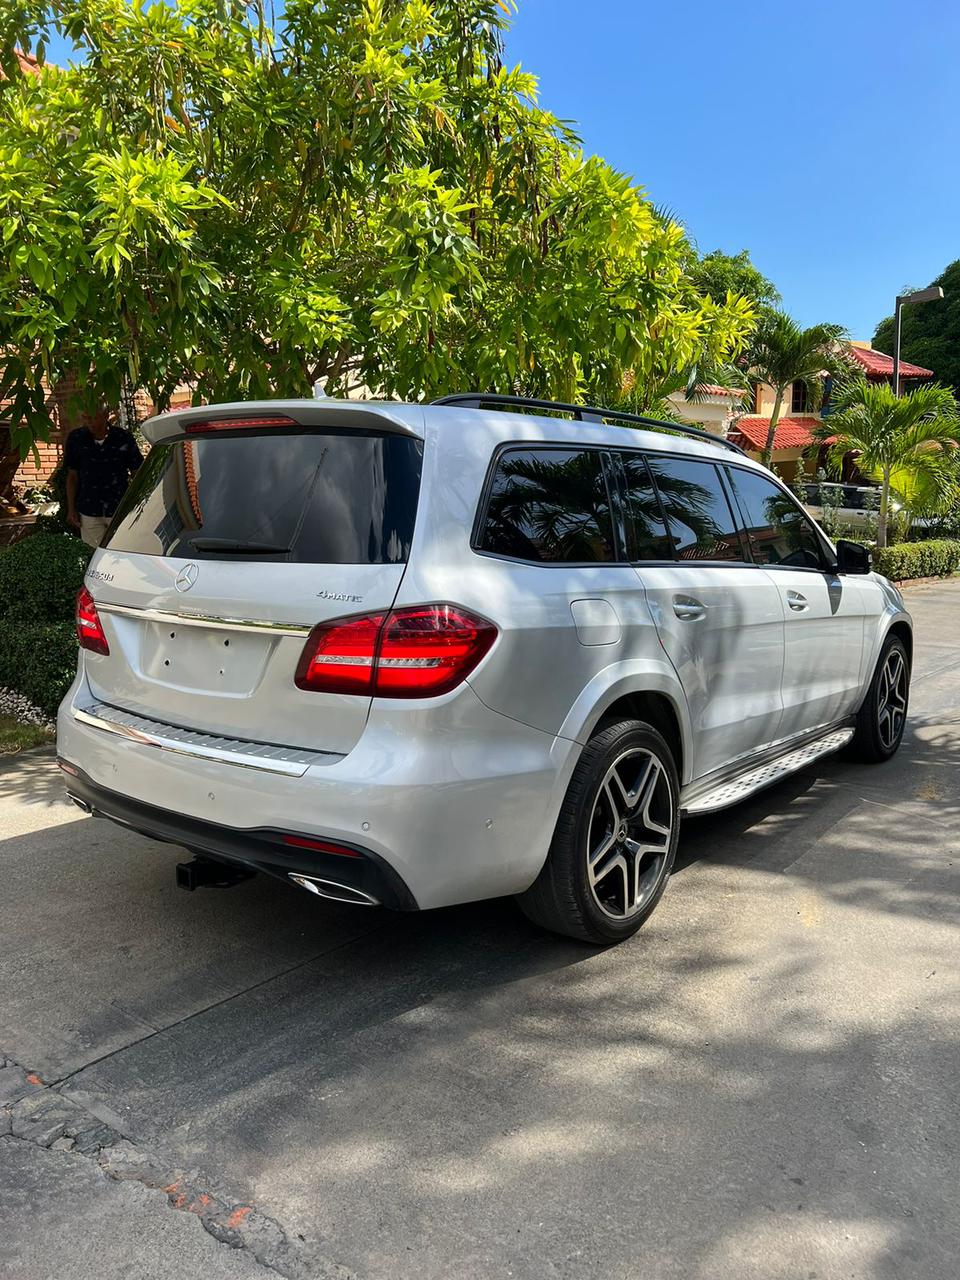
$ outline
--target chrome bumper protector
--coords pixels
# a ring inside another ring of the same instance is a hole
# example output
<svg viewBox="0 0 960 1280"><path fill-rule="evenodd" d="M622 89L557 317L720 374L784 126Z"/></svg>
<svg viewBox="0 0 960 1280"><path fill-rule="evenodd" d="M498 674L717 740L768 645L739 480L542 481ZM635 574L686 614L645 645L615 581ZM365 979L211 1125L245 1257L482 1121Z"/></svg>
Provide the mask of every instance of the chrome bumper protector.
<svg viewBox="0 0 960 1280"><path fill-rule="evenodd" d="M300 777L313 765L332 765L343 759L343 754L324 752L253 742L200 732L170 725L99 702L95 702L85 707L74 707L72 713L77 722L163 751L271 773Z"/></svg>

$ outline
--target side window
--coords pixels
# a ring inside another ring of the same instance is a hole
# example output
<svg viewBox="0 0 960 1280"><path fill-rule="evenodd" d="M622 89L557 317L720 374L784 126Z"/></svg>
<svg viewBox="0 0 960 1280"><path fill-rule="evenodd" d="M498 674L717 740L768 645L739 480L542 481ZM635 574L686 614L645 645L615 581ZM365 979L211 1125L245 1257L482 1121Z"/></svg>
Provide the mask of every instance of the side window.
<svg viewBox="0 0 960 1280"><path fill-rule="evenodd" d="M728 472L742 515L754 558L760 564L821 569L823 564L821 543L809 519L790 495L763 475L731 466Z"/></svg>
<svg viewBox="0 0 960 1280"><path fill-rule="evenodd" d="M600 450L584 449L523 449L507 449L498 459L479 541L479 550L539 562L608 562L617 560L611 511Z"/></svg>
<svg viewBox="0 0 960 1280"><path fill-rule="evenodd" d="M672 560L674 556L672 544L666 532L659 500L646 464L644 454L623 451L616 455L621 463L624 488L627 553L629 560Z"/></svg>
<svg viewBox="0 0 960 1280"><path fill-rule="evenodd" d="M669 531L678 558L682 560L743 561L744 553L733 515L716 466L712 463L663 456L649 460L666 517Z"/></svg>

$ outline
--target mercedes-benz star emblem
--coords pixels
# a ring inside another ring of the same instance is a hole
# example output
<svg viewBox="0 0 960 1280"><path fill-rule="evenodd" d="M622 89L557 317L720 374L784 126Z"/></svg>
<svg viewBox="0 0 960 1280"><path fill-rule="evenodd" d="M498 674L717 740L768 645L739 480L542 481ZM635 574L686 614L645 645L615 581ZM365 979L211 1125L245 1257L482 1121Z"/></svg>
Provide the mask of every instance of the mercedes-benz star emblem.
<svg viewBox="0 0 960 1280"><path fill-rule="evenodd" d="M184 566L179 573L175 581L176 589L181 592L186 592L194 585L198 577L199 569L196 563L191 562Z"/></svg>

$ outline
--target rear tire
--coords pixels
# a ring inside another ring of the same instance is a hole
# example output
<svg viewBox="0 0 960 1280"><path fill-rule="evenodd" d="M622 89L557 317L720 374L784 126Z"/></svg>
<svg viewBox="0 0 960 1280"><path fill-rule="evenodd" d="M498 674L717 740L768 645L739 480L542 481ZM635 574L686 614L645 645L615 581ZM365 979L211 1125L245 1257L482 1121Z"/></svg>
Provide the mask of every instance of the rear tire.
<svg viewBox="0 0 960 1280"><path fill-rule="evenodd" d="M908 706L910 674L909 659L904 645L898 637L890 636L884 644L868 691L857 717L854 737L850 744L850 753L856 759L870 763L881 763L891 758L899 748L903 736Z"/></svg>
<svg viewBox="0 0 960 1280"><path fill-rule="evenodd" d="M619 942L635 934L660 901L675 858L679 826L679 778L670 748L659 732L640 720L623 720L598 732L585 748L569 783L546 862L534 884L517 899L522 910L536 924L560 934L603 946Z"/></svg>

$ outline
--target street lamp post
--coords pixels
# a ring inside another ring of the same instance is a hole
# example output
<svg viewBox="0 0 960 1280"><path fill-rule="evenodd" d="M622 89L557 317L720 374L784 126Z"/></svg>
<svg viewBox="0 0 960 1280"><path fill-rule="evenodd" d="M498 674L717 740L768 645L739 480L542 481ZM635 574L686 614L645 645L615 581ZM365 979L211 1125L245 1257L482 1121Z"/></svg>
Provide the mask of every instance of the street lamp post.
<svg viewBox="0 0 960 1280"><path fill-rule="evenodd" d="M893 384L895 396L899 399L900 391L900 360L901 338L901 309L903 305L924 303L944 298L943 289L939 286L931 286L925 289L904 295L897 296L895 307L895 335L893 361Z"/></svg>

